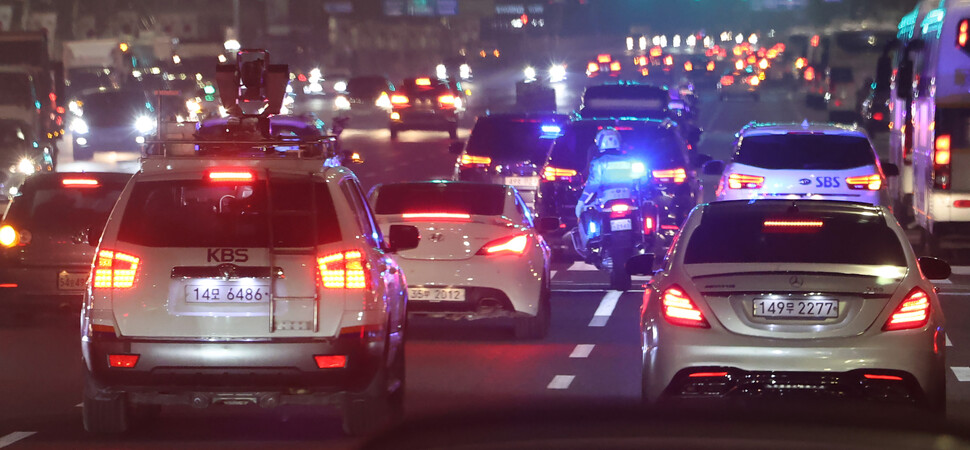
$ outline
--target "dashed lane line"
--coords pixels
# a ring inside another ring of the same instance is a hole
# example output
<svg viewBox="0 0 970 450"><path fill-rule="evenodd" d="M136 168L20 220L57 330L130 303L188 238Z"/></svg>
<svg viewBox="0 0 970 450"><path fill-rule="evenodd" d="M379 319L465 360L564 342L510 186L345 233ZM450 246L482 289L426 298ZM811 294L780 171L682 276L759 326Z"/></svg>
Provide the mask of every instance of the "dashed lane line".
<svg viewBox="0 0 970 450"><path fill-rule="evenodd" d="M569 358L588 358L595 346L594 344L578 344L569 356Z"/></svg>
<svg viewBox="0 0 970 450"><path fill-rule="evenodd" d="M556 270L550 270L550 279L554 278L558 271Z"/></svg>
<svg viewBox="0 0 970 450"><path fill-rule="evenodd" d="M948 334L945 333L945 345L948 347L953 346L953 345L949 337L948 338Z"/></svg>
<svg viewBox="0 0 970 450"><path fill-rule="evenodd" d="M586 263L582 261L577 261L572 264L567 270L572 271L596 271L600 270L593 265Z"/></svg>
<svg viewBox="0 0 970 450"><path fill-rule="evenodd" d="M951 266L951 273L957 275L970 275L970 266Z"/></svg>
<svg viewBox="0 0 970 450"><path fill-rule="evenodd" d="M36 434L37 433L32 431L28 432L22 431L18 431L6 435L0 438L0 448L6 447L11 445L21 440Z"/></svg>
<svg viewBox="0 0 970 450"><path fill-rule="evenodd" d="M556 375L547 386L547 389L559 390L563 390L568 389L575 377L574 375Z"/></svg>
<svg viewBox="0 0 970 450"><path fill-rule="evenodd" d="M958 381L964 382L966 381L970 381L970 367L955 367L951 366L951 369L956 377Z"/></svg>
<svg viewBox="0 0 970 450"><path fill-rule="evenodd" d="M588 326L591 327L604 327L607 323L623 291L608 291L603 297Z"/></svg>

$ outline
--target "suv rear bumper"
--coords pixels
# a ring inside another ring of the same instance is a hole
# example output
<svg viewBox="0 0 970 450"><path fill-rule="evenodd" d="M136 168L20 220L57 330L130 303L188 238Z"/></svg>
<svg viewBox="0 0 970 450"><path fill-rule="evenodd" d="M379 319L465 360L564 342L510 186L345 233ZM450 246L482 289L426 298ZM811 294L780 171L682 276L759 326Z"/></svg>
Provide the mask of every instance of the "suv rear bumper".
<svg viewBox="0 0 970 450"><path fill-rule="evenodd" d="M321 401L329 394L363 392L384 365L384 336L370 342L357 335L326 339L284 340L249 342L120 339L110 333L96 333L82 339L82 353L90 379L101 394L124 392L145 398L165 398L165 401L146 401L150 403L190 403L194 393L258 393L297 394L302 400L289 403L305 403L315 394L322 394ZM346 367L319 369L315 361L314 355L347 355ZM131 368L109 367L110 354L139 354L138 362Z"/></svg>

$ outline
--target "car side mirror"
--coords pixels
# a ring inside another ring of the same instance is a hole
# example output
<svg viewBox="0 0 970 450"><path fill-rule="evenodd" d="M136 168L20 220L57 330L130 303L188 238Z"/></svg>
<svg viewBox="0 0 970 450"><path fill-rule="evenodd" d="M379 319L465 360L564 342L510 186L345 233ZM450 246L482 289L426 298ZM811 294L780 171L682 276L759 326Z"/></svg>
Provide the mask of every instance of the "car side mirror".
<svg viewBox="0 0 970 450"><path fill-rule="evenodd" d="M461 141L454 141L449 144L449 153L452 154L458 155L459 154L463 151L464 147L464 143Z"/></svg>
<svg viewBox="0 0 970 450"><path fill-rule="evenodd" d="M420 234L417 227L408 225L391 225L389 229L388 238L388 242L389 246L388 251L394 253L403 250L415 249L418 245L420 240Z"/></svg>
<svg viewBox="0 0 970 450"><path fill-rule="evenodd" d="M951 267L947 262L934 257L925 256L917 258L918 266L925 277L930 280L941 280L949 278L951 274Z"/></svg>
<svg viewBox="0 0 970 450"><path fill-rule="evenodd" d="M708 175L721 175L725 168L725 163L720 160L711 160L704 163L702 167L703 174Z"/></svg>
<svg viewBox="0 0 970 450"><path fill-rule="evenodd" d="M898 166L892 163L884 161L881 161L881 165L884 173L887 177L890 176L898 176L900 173Z"/></svg>
<svg viewBox="0 0 970 450"><path fill-rule="evenodd" d="M699 153L697 153L691 156L691 165L694 167L703 167L707 162L712 161L712 157L710 155Z"/></svg>
<svg viewBox="0 0 970 450"><path fill-rule="evenodd" d="M632 275L651 275L654 273L653 268L655 254L646 254L636 255L628 259L625 265L625 268L628 273Z"/></svg>
<svg viewBox="0 0 970 450"><path fill-rule="evenodd" d="M542 233L546 233L555 231L560 229L560 219L557 217L542 217L537 219L535 227L538 232Z"/></svg>

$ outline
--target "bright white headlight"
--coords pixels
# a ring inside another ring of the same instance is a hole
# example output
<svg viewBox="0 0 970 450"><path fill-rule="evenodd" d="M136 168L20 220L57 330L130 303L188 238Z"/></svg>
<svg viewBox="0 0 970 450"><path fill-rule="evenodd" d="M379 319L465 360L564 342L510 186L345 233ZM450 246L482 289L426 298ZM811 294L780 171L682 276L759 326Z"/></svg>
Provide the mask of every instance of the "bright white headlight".
<svg viewBox="0 0 970 450"><path fill-rule="evenodd" d="M348 99L344 96L337 96L334 101L334 105L336 109L341 110L346 110L351 108L351 105Z"/></svg>
<svg viewBox="0 0 970 450"><path fill-rule="evenodd" d="M36 164L32 159L28 158L23 158L18 162L17 169L18 171L26 175L31 175L36 172Z"/></svg>
<svg viewBox="0 0 970 450"><path fill-rule="evenodd" d="M633 178L639 178L646 175L646 169L645 165L641 162L633 162L631 165L631 174Z"/></svg>
<svg viewBox="0 0 970 450"><path fill-rule="evenodd" d="M145 134L149 133L153 131L155 127L155 121L151 118L147 116L141 116L136 119L134 125L135 129L140 133Z"/></svg>
<svg viewBox="0 0 970 450"><path fill-rule="evenodd" d="M84 120L79 118L75 118L71 123L70 128L74 133L79 134L86 134L89 132L89 128Z"/></svg>
<svg viewBox="0 0 970 450"><path fill-rule="evenodd" d="M333 84L333 89L338 92L342 92L346 91L347 85L347 83L343 81L338 81Z"/></svg>

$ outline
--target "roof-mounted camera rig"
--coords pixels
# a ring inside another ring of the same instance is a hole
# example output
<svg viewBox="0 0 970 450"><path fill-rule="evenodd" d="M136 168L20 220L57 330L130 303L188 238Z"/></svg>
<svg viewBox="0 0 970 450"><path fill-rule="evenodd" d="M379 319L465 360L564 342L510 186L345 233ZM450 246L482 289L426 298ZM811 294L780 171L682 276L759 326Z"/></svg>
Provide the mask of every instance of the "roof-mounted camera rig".
<svg viewBox="0 0 970 450"><path fill-rule="evenodd" d="M236 64L221 64L217 66L216 81L222 106L228 111L230 118L229 126L233 128L238 127L241 134L257 134L264 138L270 138L268 116L280 113L289 77L288 64L271 64L269 51L261 49L242 49L237 51Z"/></svg>

